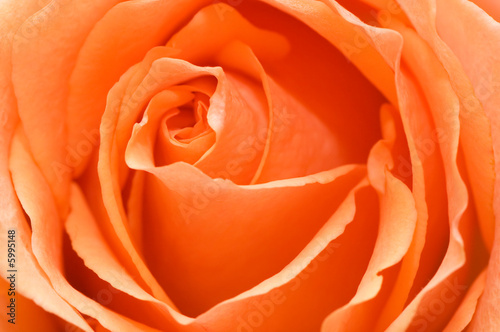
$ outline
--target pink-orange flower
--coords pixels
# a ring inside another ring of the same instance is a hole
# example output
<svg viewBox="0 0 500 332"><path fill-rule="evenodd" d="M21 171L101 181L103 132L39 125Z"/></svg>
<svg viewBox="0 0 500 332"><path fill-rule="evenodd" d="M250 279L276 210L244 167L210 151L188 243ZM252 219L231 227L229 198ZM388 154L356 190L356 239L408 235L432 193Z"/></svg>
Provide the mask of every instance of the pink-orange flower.
<svg viewBox="0 0 500 332"><path fill-rule="evenodd" d="M334 331L500 331L500 196L500 8L495 0L319 0L138 0L128 1L106 0L6 0L0 4L0 124L0 245L5 252L0 260L3 314L1 331L177 331L181 332Z"/></svg>

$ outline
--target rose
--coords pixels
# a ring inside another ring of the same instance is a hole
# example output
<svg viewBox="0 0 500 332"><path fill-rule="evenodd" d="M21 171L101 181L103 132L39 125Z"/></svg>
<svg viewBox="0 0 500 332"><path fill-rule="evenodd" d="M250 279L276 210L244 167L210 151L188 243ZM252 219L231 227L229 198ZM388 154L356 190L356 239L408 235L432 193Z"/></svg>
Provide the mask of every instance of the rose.
<svg viewBox="0 0 500 332"><path fill-rule="evenodd" d="M14 243L15 253L1 260L6 292L2 292L2 303L15 302L20 313L15 326L29 330L103 330L229 331L444 330L495 330L498 325L497 305L499 241L494 239L494 223L498 210L498 115L498 24L476 5L459 0L346 3L326 2L269 0L216 3L199 1L77 2L3 2L1 82L2 114L2 248ZM498 19L493 1L477 3ZM1 322L10 330L14 325L5 319Z"/></svg>

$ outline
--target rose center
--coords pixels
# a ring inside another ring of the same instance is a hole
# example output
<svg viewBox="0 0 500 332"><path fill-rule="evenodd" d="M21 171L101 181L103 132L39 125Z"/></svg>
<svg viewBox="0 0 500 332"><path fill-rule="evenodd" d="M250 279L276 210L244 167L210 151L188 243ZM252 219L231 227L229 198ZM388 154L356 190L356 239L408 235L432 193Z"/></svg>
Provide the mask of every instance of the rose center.
<svg viewBox="0 0 500 332"><path fill-rule="evenodd" d="M215 143L215 133L209 125L207 121L207 116L209 104L209 97L202 93L195 92L193 99L181 106L166 111L158 129L154 155L156 166L166 165L178 161L182 161L190 163L194 163Z"/></svg>
<svg viewBox="0 0 500 332"><path fill-rule="evenodd" d="M209 101L207 95L196 93L192 101L178 108L177 114L171 116L167 116L163 124L164 127L168 132L169 137L177 142L186 144L208 132L211 128L208 125L207 120L207 116Z"/></svg>

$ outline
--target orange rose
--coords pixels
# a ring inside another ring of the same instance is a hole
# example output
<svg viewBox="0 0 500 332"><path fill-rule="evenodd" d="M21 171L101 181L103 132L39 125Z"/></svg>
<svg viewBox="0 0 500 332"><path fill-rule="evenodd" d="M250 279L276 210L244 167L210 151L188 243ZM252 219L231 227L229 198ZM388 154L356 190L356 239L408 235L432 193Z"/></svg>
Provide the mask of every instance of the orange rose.
<svg viewBox="0 0 500 332"><path fill-rule="evenodd" d="M0 74L1 131L0 138L1 241L2 331L199 331L203 332L312 331L499 331L500 325L500 224L494 222L500 211L500 115L500 8L495 0L396 0L323 1L301 0L139 0L133 1L7 0L0 4Z"/></svg>

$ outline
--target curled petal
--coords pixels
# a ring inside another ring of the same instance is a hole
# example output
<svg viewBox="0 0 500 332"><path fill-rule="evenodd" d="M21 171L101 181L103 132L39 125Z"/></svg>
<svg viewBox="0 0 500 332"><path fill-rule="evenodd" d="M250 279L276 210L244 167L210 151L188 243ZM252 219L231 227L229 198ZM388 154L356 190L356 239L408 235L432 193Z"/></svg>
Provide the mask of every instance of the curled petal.
<svg viewBox="0 0 500 332"><path fill-rule="evenodd" d="M376 213L378 213L377 198L373 191L366 187L367 182L362 180L348 195L328 221L292 262L275 275L249 290L216 306L196 319L208 329L229 331L251 329L255 331L283 330L294 331L311 331L318 330L326 314L345 304L353 296L365 270L372 252L378 225Z"/></svg>

